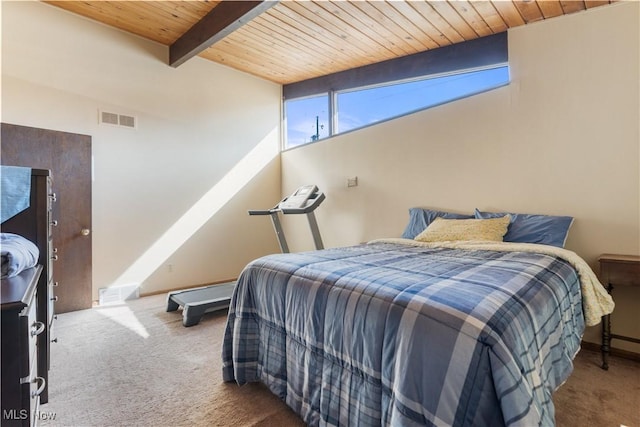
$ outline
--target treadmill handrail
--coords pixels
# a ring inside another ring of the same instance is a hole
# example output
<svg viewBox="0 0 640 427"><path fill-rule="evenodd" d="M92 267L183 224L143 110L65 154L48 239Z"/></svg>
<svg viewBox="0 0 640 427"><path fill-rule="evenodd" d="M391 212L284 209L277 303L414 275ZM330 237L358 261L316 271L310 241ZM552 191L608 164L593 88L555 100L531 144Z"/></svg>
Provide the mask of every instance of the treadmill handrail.
<svg viewBox="0 0 640 427"><path fill-rule="evenodd" d="M317 191L317 187L313 186L315 192L305 200L305 206L299 207L281 207L290 196L284 198L275 206L270 209L252 210L248 210L248 215L254 215L271 216L272 223L277 237L280 248L283 253L288 253L289 250L280 221L279 214L306 214L313 237L315 246L319 250L324 248L318 228L317 222L313 211L325 200L325 196L323 192Z"/></svg>
<svg viewBox="0 0 640 427"><path fill-rule="evenodd" d="M271 215L272 211L271 209L269 210L248 210L248 214L251 215Z"/></svg>

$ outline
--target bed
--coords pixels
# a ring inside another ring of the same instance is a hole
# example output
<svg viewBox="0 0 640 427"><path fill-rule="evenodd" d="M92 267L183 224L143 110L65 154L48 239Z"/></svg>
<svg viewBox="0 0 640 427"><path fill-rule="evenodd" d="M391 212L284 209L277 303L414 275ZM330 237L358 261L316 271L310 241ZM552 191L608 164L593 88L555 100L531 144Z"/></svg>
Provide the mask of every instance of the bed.
<svg viewBox="0 0 640 427"><path fill-rule="evenodd" d="M231 301L222 349L223 379L241 384L260 381L288 404L308 425L377 426L512 426L555 425L552 393L570 376L585 326L597 324L601 316L613 310L613 302L584 260L571 251L549 244L508 241L504 231L518 228L510 216L498 239L417 239L416 232L433 228L432 224L461 219L427 220L404 238L376 240L362 245L293 254L268 255L247 265L240 276ZM413 217L407 229L416 225Z"/></svg>

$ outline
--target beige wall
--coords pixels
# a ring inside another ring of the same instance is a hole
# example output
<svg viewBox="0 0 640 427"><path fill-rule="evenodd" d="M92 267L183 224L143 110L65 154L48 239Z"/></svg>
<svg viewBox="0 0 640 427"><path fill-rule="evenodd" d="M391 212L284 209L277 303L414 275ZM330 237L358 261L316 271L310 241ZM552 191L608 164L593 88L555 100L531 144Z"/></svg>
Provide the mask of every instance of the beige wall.
<svg viewBox="0 0 640 427"><path fill-rule="evenodd" d="M122 284L140 283L142 294L234 278L249 260L278 249L269 223L257 222L246 214L246 209L271 205L280 195L280 163L278 155L281 87L199 58L194 58L175 70L167 65L168 48L93 22L40 2L2 2L2 121L12 123L91 135L94 162L93 199L93 297L97 298L99 288ZM97 124L99 109L137 116L138 128L134 130ZM241 160L255 149L260 150L247 160ZM245 169L233 170L239 164Z"/></svg>
<svg viewBox="0 0 640 427"><path fill-rule="evenodd" d="M509 32L512 83L507 87L282 154L282 189L280 183L280 161L277 157L264 166L264 160L272 157L278 145L280 87L195 57L177 69L166 66L167 48L89 21L38 2L2 2L2 121L92 135L94 156L93 217L94 299L98 288L138 281L146 293L235 277L249 259L279 250L269 222L246 216L245 209L267 207L303 183L317 183L328 195L317 215L325 246L345 246L378 237L398 236L406 224L408 207L421 206L467 212L475 208L571 215L576 218L567 246L584 257L593 267L598 253L640 253L639 27L640 5L632 1L518 28ZM640 328L631 313L640 309L636 289L620 289L614 325L618 332L640 336ZM293 250L312 249L312 240L303 217L286 217L287 238ZM134 131L97 125L99 108L137 116L140 126ZM358 175L360 186L346 189L346 178ZM234 191L260 168L260 172L239 192ZM638 351L632 344L614 342L615 346ZM240 162L256 147L265 151ZM596 329L588 331L587 340L597 341ZM224 189L232 189L230 202L221 205L228 197ZM240 171L232 169L238 164L248 167Z"/></svg>
<svg viewBox="0 0 640 427"><path fill-rule="evenodd" d="M496 90L286 152L282 154L283 194L305 183L314 183L327 193L327 200L316 212L325 246L344 246L379 237L400 236L408 219L407 209L416 206L471 213L475 209L570 215L576 217L566 246L584 257L597 271L596 258L601 253L640 254L640 137L639 122L640 4L630 1L512 29L509 34L510 85ZM640 336L637 312L640 307L640 289L621 289L614 324L618 332ZM292 250L311 249L313 244L303 218L286 218L285 225ZM640 346L614 340L614 346L640 352ZM346 188L346 179L358 175L359 187ZM591 328L585 339L594 342L598 340L598 328ZM627 308L631 295L636 302Z"/></svg>

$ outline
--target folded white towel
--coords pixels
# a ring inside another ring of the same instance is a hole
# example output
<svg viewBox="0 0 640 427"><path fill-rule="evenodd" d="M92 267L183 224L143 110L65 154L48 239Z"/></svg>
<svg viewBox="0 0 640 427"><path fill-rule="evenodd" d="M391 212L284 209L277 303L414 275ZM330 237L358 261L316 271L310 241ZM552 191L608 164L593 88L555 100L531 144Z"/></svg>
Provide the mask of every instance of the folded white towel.
<svg viewBox="0 0 640 427"><path fill-rule="evenodd" d="M25 269L33 267L37 264L39 256L39 251L37 246L29 240L19 235L11 233L0 233L1 263L1 272L2 278L8 278L16 276Z"/></svg>

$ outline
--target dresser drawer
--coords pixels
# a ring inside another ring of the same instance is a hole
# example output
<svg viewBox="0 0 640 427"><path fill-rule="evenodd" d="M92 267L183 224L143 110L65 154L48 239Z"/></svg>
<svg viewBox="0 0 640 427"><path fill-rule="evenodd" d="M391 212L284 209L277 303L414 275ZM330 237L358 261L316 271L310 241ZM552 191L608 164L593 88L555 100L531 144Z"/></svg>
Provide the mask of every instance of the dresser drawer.
<svg viewBox="0 0 640 427"><path fill-rule="evenodd" d="M640 285L640 263L628 263L620 262L616 263L610 262L601 262L601 278L605 286L610 284L614 286L617 285L625 285L629 286Z"/></svg>
<svg viewBox="0 0 640 427"><path fill-rule="evenodd" d="M55 315L54 317L49 324L48 332L49 334L49 342L52 343L57 343L57 337L55 321Z"/></svg>
<svg viewBox="0 0 640 427"><path fill-rule="evenodd" d="M28 403L30 409L31 419L30 425L35 427L37 420L37 416L40 404L40 395L46 387L46 381L44 378L37 376L38 370L37 362L34 358L31 368L31 371L29 377L25 379L22 392L24 392L23 401Z"/></svg>
<svg viewBox="0 0 640 427"><path fill-rule="evenodd" d="M48 325L52 325L55 313L55 304L58 298L55 294L55 291L57 287L56 283L52 281L49 281L48 286L47 302L48 306L47 314L48 318Z"/></svg>
<svg viewBox="0 0 640 427"><path fill-rule="evenodd" d="M57 248L55 248L53 244L53 240L49 239L51 240L48 240L48 250L49 258L47 262L48 262L48 269L47 267L48 274L47 281L51 281L53 278L53 262L57 260L58 258Z"/></svg>
<svg viewBox="0 0 640 427"><path fill-rule="evenodd" d="M29 376L32 363L37 357L36 353L37 349L37 345L38 335L42 333L45 328L45 324L37 320L36 304L34 300L31 304L24 309L20 317L20 330L21 328L20 338L22 342L21 346L26 350L26 355L21 362L20 376L25 377Z"/></svg>

